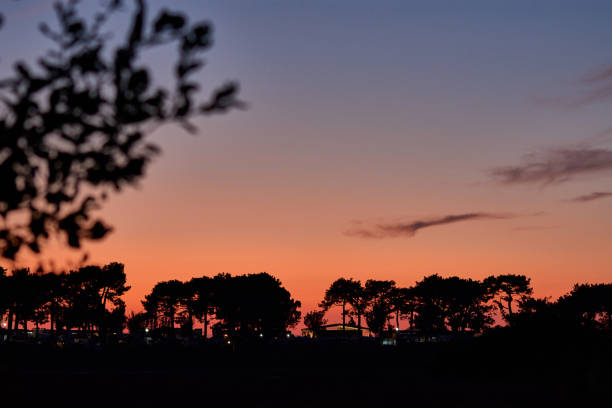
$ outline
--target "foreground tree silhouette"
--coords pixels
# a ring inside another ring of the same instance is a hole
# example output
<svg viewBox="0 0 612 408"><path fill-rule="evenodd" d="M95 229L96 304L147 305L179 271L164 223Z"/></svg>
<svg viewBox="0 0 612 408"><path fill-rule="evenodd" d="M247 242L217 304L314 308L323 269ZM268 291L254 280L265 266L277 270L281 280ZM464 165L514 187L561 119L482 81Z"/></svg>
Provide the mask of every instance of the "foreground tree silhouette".
<svg viewBox="0 0 612 408"><path fill-rule="evenodd" d="M416 300L416 305L413 309L416 313L415 321L416 327L425 332L443 332L449 329L454 332L464 332L468 330L475 332L480 332L492 323L490 300L493 295L488 286L482 282L469 279L460 278L456 276L445 278L435 274L424 277L422 281L417 282L412 290Z"/></svg>
<svg viewBox="0 0 612 408"><path fill-rule="evenodd" d="M158 299L151 293L147 295L145 295L145 299L141 302L144 309L144 313L146 314L148 322L149 327L155 331L158 327L158 312L159 308Z"/></svg>
<svg viewBox="0 0 612 408"><path fill-rule="evenodd" d="M21 325L24 330L28 330L28 322L34 323L37 335L41 325L49 322L50 330L57 330L77 328L84 330L97 329L103 340L108 329L117 332L122 330L125 317L125 305L121 297L130 287L126 285L126 277L123 265L118 263L112 263L105 266L87 266L62 274L44 273L32 273L26 268L13 270L10 274L2 273L0 277L0 317L6 312L8 336Z"/></svg>
<svg viewBox="0 0 612 408"><path fill-rule="evenodd" d="M210 318L214 313L215 282L215 279L204 276L199 278L193 278L188 284L190 292L188 307L189 307L193 316L202 322L203 326L203 334L204 338L208 338L208 329Z"/></svg>
<svg viewBox="0 0 612 408"><path fill-rule="evenodd" d="M342 307L342 329L345 330L346 324L346 319L347 311L346 306L354 302L357 297L361 295L362 288L360 282L351 279L339 278L331 284L331 286L326 290L324 298L320 305L326 312L331 306L338 305ZM361 313L358 316L360 322Z"/></svg>
<svg viewBox="0 0 612 408"><path fill-rule="evenodd" d="M304 325L313 333L313 337L318 337L319 334L322 328L327 322L324 316L326 312L322 310L318 311L316 309L315 311L311 311L307 313L304 317Z"/></svg>
<svg viewBox="0 0 612 408"><path fill-rule="evenodd" d="M470 279L466 279L457 277L450 277L442 280L444 298L446 313L446 321L449 328L454 332L464 332L469 329L475 332L480 332L485 328L492 324L493 320L490 314L492 308L489 304L492 295L487 286L481 282Z"/></svg>
<svg viewBox="0 0 612 408"><path fill-rule="evenodd" d="M27 331L27 318L33 314L31 299L33 296L32 277L29 268L15 269L11 273L10 278L5 279L5 296L7 296L6 302L8 311L8 322L9 338L12 330L17 330L20 323L22 323Z"/></svg>
<svg viewBox="0 0 612 408"><path fill-rule="evenodd" d="M362 323L362 317L366 314L368 306L370 302L369 295L359 281L355 281L349 291L350 297L349 303L352 309L352 314L357 316L357 325L361 331Z"/></svg>
<svg viewBox="0 0 612 408"><path fill-rule="evenodd" d="M106 335L107 326L115 329L122 324L120 322L125 313L125 304L121 298L130 288L126 283L126 275L124 271L124 265L119 263L114 262L104 266L91 269L93 276L89 277L89 289L95 297L99 299L98 308L98 318L97 316L99 330L102 335ZM107 305L111 303L114 307L110 314L107 313Z"/></svg>
<svg viewBox="0 0 612 408"><path fill-rule="evenodd" d="M63 323L67 328L78 327L82 329L92 330L96 327L103 339L106 335L109 328L116 332L123 323L125 308L125 304L121 298L130 288L126 283L126 276L123 265L119 263L112 263L105 266L86 266L63 276L64 285L61 316Z"/></svg>
<svg viewBox="0 0 612 408"><path fill-rule="evenodd" d="M4 316L4 315L8 313L10 305L9 296L9 280L7 276L7 271L4 267L0 267L0 321Z"/></svg>
<svg viewBox="0 0 612 408"><path fill-rule="evenodd" d="M485 279L483 283L489 288L490 292L494 297L494 303L497 305L502 316L510 325L513 317L513 304L530 296L533 292L531 285L531 279L523 275L506 274L506 275L491 276Z"/></svg>
<svg viewBox="0 0 612 408"><path fill-rule="evenodd" d="M444 280L441 276L434 274L423 278L423 279L415 284L414 290L418 303L416 309L415 326L422 331L426 333L438 332L446 330L446 321L448 305L448 292L445 287Z"/></svg>
<svg viewBox="0 0 612 408"><path fill-rule="evenodd" d="M175 337L175 319L180 307L185 305L188 294L186 285L182 282L177 280L158 282L154 287L151 293L143 303L148 302L149 305L155 305L154 314L161 313L167 320L167 328L169 337Z"/></svg>
<svg viewBox="0 0 612 408"><path fill-rule="evenodd" d="M603 329L612 330L612 284L576 284L570 293L561 297L558 301L558 306L562 314L571 326L592 329Z"/></svg>
<svg viewBox="0 0 612 408"><path fill-rule="evenodd" d="M566 335L568 331L575 328L570 322L571 318L563 314L559 303L555 302L551 302L546 298L536 298L528 297L519 301L520 311L513 313L512 324L512 328L533 335L540 335L551 336ZM561 329L565 334L559 333Z"/></svg>
<svg viewBox="0 0 612 408"><path fill-rule="evenodd" d="M256 336L266 338L284 336L288 328L294 327L299 321L301 314L299 310L301 303L291 298L291 294L284 288L279 280L266 273L233 276L226 274L221 274L214 277L215 285L215 317L217 321L215 327L219 333L224 333L234 338L245 339Z"/></svg>
<svg viewBox="0 0 612 408"><path fill-rule="evenodd" d="M300 321L300 302L292 299L290 294L281 284L279 280L266 273L232 276L228 274L220 274L212 278L207 277L195 278L188 282L174 280L157 283L142 303L149 320L151 328L156 328L159 316L165 319L170 336L174 336L174 321L180 321L184 328L189 328L193 317L203 322L205 337L210 316L214 314L215 320L213 332L216 336L223 334L234 339L247 339L255 337L275 337L284 336L288 328L294 327Z"/></svg>
<svg viewBox="0 0 612 408"><path fill-rule="evenodd" d="M56 330L58 327L58 321L61 317L62 313L68 293L65 284L67 275L63 274L45 273L43 277L44 282L44 286L46 289L47 301L45 305L45 309L49 315L49 320L50 330Z"/></svg>
<svg viewBox="0 0 612 408"><path fill-rule="evenodd" d="M372 280L366 280L364 287L365 295L368 300L369 306L365 314L367 324L371 331L379 336L381 336L389 317L393 311L393 301L392 297L396 288L394 281Z"/></svg>
<svg viewBox="0 0 612 408"><path fill-rule="evenodd" d="M144 334L149 316L146 312L142 312L138 313L131 312L126 321L127 328L130 334L140 334L140 335Z"/></svg>
<svg viewBox="0 0 612 408"><path fill-rule="evenodd" d="M14 74L0 82L0 151L0 214L4 222L0 228L0 255L11 260L25 245L38 254L43 243L53 234L64 236L68 245L79 248L83 240L103 238L110 229L101 219L92 220L92 211L99 208L110 190L117 191L141 179L149 162L160 150L146 140L147 134L160 125L175 122L192 133L196 130L189 120L196 115L223 112L243 105L236 99L237 83L228 83L215 91L209 100L197 103L195 97L198 85L192 75L204 65L198 54L210 48L212 41L212 26L205 22L190 23L185 14L163 10L152 20L147 20L145 0L136 0L125 38L112 51L108 50L110 34L104 30L105 24L125 2L121 0L111 0L89 20L79 15L76 0L55 2L58 25L57 30L44 23L40 27L41 33L55 43L54 48L37 59L37 67L20 60L14 64ZM150 71L139 58L144 51L167 44L176 44L179 54L174 63L174 86L155 86Z"/></svg>
<svg viewBox="0 0 612 408"><path fill-rule="evenodd" d="M389 294L389 301L392 311L395 315L395 321L397 330L400 330L400 320L402 315L408 315L410 319L410 325L412 329L412 322L414 310L414 301L413 303L414 295L414 288L403 288L393 287Z"/></svg>

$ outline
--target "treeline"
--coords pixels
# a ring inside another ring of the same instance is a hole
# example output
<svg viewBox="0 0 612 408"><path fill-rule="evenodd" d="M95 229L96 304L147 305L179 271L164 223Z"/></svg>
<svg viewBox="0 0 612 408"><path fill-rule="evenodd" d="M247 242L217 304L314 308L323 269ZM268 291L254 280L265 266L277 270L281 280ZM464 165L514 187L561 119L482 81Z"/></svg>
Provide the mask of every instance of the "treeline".
<svg viewBox="0 0 612 408"><path fill-rule="evenodd" d="M347 316L351 318L350 324L362 328L362 320L372 332L380 336L386 331L399 330L401 320L407 320L408 329L424 333L461 332L481 333L495 325L496 318L504 320L508 327L535 330L551 330L555 329L570 330L580 328L599 330L612 330L612 284L576 284L571 292L554 301L547 298L534 298L530 278L523 275L508 274L488 277L482 281L462 278L454 276L445 278L436 274L424 277L413 286L405 288L399 287L391 280L368 280L363 284L357 280L341 278L333 282L326 291L319 309L305 314L304 323L315 335L326 324L325 313L333 306L340 306L342 311L342 327L346 327Z"/></svg>
<svg viewBox="0 0 612 408"><path fill-rule="evenodd" d="M126 316L126 307L121 297L129 290L123 264L111 263L104 266L87 266L65 273L33 273L27 268L8 271L0 268L0 321L8 337L20 327L27 331L30 323L37 329L44 326L55 332L71 330L95 331L104 339L109 332L120 333L127 327L131 333L170 338L176 337L178 329L185 336L192 334L194 324L200 321L205 339L212 336L229 340L283 337L301 321L300 304L276 278L266 273L231 276L227 274L197 277L188 281L170 280L157 283L142 302L144 311ZM530 277L507 274L476 280L457 277L427 276L410 287L401 287L391 280L368 280L362 284L359 280L340 278L333 282L325 293L319 309L305 314L303 323L316 335L326 323L325 315L334 305L341 308L342 326L366 327L378 337L404 328L427 335L437 333L482 333L502 323L511 329L546 330L612 330L612 284L578 284L567 294L555 300L534 297Z"/></svg>
<svg viewBox="0 0 612 408"><path fill-rule="evenodd" d="M125 302L120 298L131 288L126 283L124 264L112 263L104 266L87 266L65 273L34 273L26 268L9 271L0 268L0 321L9 338L14 331L20 328L27 331L32 323L37 330L44 325L54 332L73 330L94 331L104 338L108 332L120 333L127 327L132 334L149 332L151 336L176 337L176 325L183 334L191 335L194 322L199 320L202 324L205 338L211 326L216 335L229 339L241 339L285 336L288 329L300 322L300 302L293 299L279 280L266 273L232 276L228 274L219 274L213 277L202 276L185 282L174 280L158 282L142 302L144 311L126 316Z"/></svg>
<svg viewBox="0 0 612 408"><path fill-rule="evenodd" d="M76 329L87 330L95 330L104 336L108 331L121 332L125 324L125 303L120 297L130 289L126 284L126 276L123 263L111 263L104 266L87 266L65 273L33 273L27 268L17 269L9 273L4 268L0 268L0 316L3 328L7 330L9 336L21 326L24 330L28 330L28 323L33 323L36 329L48 323L50 329L57 331Z"/></svg>
<svg viewBox="0 0 612 408"><path fill-rule="evenodd" d="M131 333L141 332L146 330L160 333L171 337L175 336L175 325L179 325L183 333L190 333L195 319L202 323L204 337L208 337L208 330L211 323L215 336L229 339L270 338L285 336L288 329L295 326L300 320L301 314L299 310L300 302L291 298L291 294L284 288L279 280L266 273L232 276L228 274L219 274L213 277L202 276L183 282L176 280L158 282L142 303L145 312L132 314L128 320L128 327Z"/></svg>

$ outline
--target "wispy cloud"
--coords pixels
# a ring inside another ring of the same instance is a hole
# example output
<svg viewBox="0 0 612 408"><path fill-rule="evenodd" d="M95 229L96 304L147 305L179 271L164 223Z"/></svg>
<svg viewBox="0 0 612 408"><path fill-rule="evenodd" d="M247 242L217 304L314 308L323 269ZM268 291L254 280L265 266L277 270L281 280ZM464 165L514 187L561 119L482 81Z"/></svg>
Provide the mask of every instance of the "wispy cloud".
<svg viewBox="0 0 612 408"><path fill-rule="evenodd" d="M570 94L561 96L541 96L535 97L535 102L546 105L562 108L568 108L573 109L582 107L591 104L606 101L612 99L612 65L608 64L597 69L593 70L589 73L580 77L568 84L572 87Z"/></svg>
<svg viewBox="0 0 612 408"><path fill-rule="evenodd" d="M612 99L612 66L608 65L603 67L588 74L579 79L577 85L582 87L575 96L537 98L537 101L549 105L571 108L576 108L598 102Z"/></svg>
<svg viewBox="0 0 612 408"><path fill-rule="evenodd" d="M575 105L581 105L608 99L612 97L612 66L606 66L585 76L582 80L582 83L592 88L581 98L574 102Z"/></svg>
<svg viewBox="0 0 612 408"><path fill-rule="evenodd" d="M589 84L596 84L600 83L604 81L612 80L612 66L606 66L585 76L583 79L583 82Z"/></svg>
<svg viewBox="0 0 612 408"><path fill-rule="evenodd" d="M608 84L607 85L596 88L588 92L583 96L574 100L569 101L565 105L571 108L579 107L612 98L612 85Z"/></svg>
<svg viewBox="0 0 612 408"><path fill-rule="evenodd" d="M345 232L346 235L364 238L378 238L409 237L414 236L416 232L422 229L431 227L459 222L475 220L498 219L506 219L515 217L511 214L500 214L476 212L478 213L468 213L429 218L421 220L416 220L405 222L380 223L369 227L364 227L359 224L355 227L350 229Z"/></svg>
<svg viewBox="0 0 612 408"><path fill-rule="evenodd" d="M557 229L560 227L556 226L521 226L523 227L518 227L511 229L514 231L533 231L546 230Z"/></svg>
<svg viewBox="0 0 612 408"><path fill-rule="evenodd" d="M520 165L497 167L490 172L496 180L506 184L523 183L557 183L569 180L578 175L608 171L612 171L612 150L601 148L575 147L527 154Z"/></svg>
<svg viewBox="0 0 612 408"><path fill-rule="evenodd" d="M588 202L604 198L612 197L612 192L595 192L588 194L579 196L572 199L569 201L576 202Z"/></svg>

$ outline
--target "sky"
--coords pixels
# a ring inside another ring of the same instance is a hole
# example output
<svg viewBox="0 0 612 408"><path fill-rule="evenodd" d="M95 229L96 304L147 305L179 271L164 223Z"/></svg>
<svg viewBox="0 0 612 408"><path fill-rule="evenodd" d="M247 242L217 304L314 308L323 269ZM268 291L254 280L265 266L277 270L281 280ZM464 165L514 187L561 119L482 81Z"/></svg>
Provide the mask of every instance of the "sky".
<svg viewBox="0 0 612 408"><path fill-rule="evenodd" d="M206 66L197 77L208 91L226 80L238 80L249 109L197 120L197 136L168 125L151 136L164 150L138 187L113 196L101 213L115 231L102 242L86 245L92 263L123 262L132 288L126 296L128 310L140 311L140 301L157 281L223 273L237 274L267 272L277 277L301 304L303 313L315 309L329 284L339 277L392 279L406 287L432 273L481 279L492 274L516 273L531 276L536 295L558 297L579 282L609 282L612 275L612 216L612 144L611 95L612 37L612 3L608 1L320 1L150 0L151 10L165 7L183 10L194 20L211 20L215 28L213 48L205 54ZM51 21L51 1L21 0L2 5L8 20L0 38L3 44L0 73L6 74L15 58L28 58L50 45L35 31L39 21ZM148 56L156 79L167 80L167 62L174 57L172 48ZM81 257L52 243L45 256L63 260ZM120 20L112 28L117 36L125 26ZM91 10L99 1L86 1L83 10ZM34 261L28 256L19 259L22 264Z"/></svg>

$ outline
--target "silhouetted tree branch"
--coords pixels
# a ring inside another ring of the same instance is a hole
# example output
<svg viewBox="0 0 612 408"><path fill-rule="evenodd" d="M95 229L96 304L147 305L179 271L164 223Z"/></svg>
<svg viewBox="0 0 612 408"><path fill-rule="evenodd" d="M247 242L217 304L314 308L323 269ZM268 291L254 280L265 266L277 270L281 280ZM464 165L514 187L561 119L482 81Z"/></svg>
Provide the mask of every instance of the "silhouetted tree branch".
<svg viewBox="0 0 612 408"><path fill-rule="evenodd" d="M149 23L145 0L135 0L130 24L125 33L125 38L111 49L111 33L105 31L106 24L125 3L121 0L109 1L89 19L79 15L78 1L56 1L57 28L42 22L40 32L54 43L54 47L36 60L35 66L22 61L14 62L14 74L0 82L0 255L11 260L25 245L37 254L50 235L58 234L64 237L69 246L79 248L83 240L98 240L111 230L103 220L93 218L92 213L101 206L110 191L121 191L125 186L137 183L143 176L148 165L160 148L146 140L152 129L164 124L175 123L192 133L197 130L190 121L194 116L218 113L245 106L237 99L238 83L225 83L203 101L196 100L199 85L193 76L205 63L198 55L212 46L212 28L209 22L190 22L186 14L163 9ZM160 85L154 82L152 72L140 58L145 50L173 44L179 50L174 65L174 84Z"/></svg>

